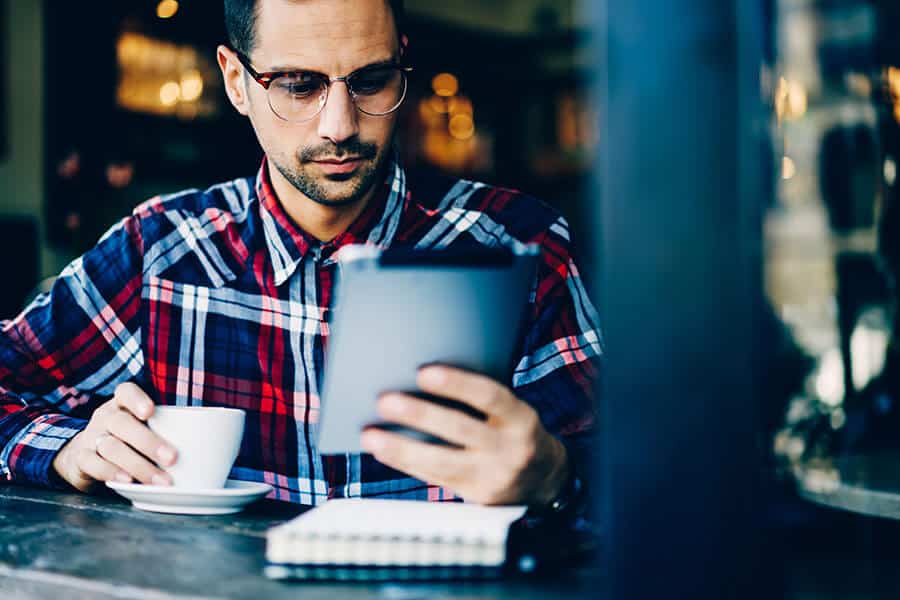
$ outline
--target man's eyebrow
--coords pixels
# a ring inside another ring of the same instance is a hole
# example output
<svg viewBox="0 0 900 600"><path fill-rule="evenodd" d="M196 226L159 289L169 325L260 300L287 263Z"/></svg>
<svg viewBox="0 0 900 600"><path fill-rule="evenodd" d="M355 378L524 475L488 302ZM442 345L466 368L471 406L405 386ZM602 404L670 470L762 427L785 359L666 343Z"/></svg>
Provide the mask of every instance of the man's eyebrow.
<svg viewBox="0 0 900 600"><path fill-rule="evenodd" d="M320 75L327 78L327 75L318 70L293 66L275 66L265 72L287 73L298 72ZM398 64L399 60L394 57L389 58L369 63L351 71L351 73L359 71L370 67L374 67Z"/></svg>

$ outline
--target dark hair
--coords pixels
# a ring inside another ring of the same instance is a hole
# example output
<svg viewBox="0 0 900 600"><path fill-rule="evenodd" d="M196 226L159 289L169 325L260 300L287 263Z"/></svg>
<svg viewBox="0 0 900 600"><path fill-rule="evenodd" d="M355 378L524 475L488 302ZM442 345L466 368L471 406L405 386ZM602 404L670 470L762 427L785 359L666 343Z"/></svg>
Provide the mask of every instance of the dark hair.
<svg viewBox="0 0 900 600"><path fill-rule="evenodd" d="M247 55L250 54L255 45L255 32L257 16L257 0L224 0L225 26L229 42L232 48ZM404 0L385 0L391 8L398 34L402 34L403 28Z"/></svg>

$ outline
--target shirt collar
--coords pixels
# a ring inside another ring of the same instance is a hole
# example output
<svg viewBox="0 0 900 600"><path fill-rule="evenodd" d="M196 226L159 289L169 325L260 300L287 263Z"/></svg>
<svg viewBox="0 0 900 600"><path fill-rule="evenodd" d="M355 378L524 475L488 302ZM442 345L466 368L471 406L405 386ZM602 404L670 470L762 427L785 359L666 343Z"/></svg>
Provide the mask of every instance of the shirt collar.
<svg viewBox="0 0 900 600"><path fill-rule="evenodd" d="M290 278L299 263L307 253L312 252L317 260L322 259L323 265L332 263L337 250L349 244L368 244L384 248L390 245L396 234L407 198L405 173L395 153L389 162L386 179L370 200L366 208L345 231L329 242L321 242L300 228L287 214L277 197L271 184L268 159L264 158L257 176L256 188L267 251L274 270L274 282L277 287Z"/></svg>

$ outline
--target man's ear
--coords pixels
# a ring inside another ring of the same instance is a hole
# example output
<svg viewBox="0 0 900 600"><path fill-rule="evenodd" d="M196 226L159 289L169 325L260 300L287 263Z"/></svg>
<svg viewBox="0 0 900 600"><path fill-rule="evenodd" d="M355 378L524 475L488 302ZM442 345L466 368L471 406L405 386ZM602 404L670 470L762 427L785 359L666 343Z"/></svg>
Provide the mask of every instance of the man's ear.
<svg viewBox="0 0 900 600"><path fill-rule="evenodd" d="M217 48L217 61L222 73L224 86L229 99L233 106L241 114L247 117L249 109L249 101L243 75L243 68L239 61L235 52L226 46L220 44Z"/></svg>

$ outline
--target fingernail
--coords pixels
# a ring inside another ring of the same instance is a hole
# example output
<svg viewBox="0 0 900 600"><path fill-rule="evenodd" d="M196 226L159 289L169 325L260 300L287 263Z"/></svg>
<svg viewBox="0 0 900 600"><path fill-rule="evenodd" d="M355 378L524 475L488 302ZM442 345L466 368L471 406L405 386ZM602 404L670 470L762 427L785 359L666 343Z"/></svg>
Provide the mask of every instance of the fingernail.
<svg viewBox="0 0 900 600"><path fill-rule="evenodd" d="M139 407L139 414L140 418L145 419L149 418L151 411L151 406L144 404Z"/></svg>
<svg viewBox="0 0 900 600"><path fill-rule="evenodd" d="M395 395L386 395L381 398L380 403L381 408L386 410L390 412L398 412L402 409L403 403L403 399Z"/></svg>
<svg viewBox="0 0 900 600"><path fill-rule="evenodd" d="M122 472L118 472L115 476L116 480L122 483L130 483L132 482L132 478L126 473Z"/></svg>
<svg viewBox="0 0 900 600"><path fill-rule="evenodd" d="M152 477L152 484L159 486L169 486L171 483L168 477L164 475L157 474Z"/></svg>
<svg viewBox="0 0 900 600"><path fill-rule="evenodd" d="M161 446L157 451L157 455L164 464L169 465L174 461L175 457L175 453L172 449L165 446Z"/></svg>
<svg viewBox="0 0 900 600"><path fill-rule="evenodd" d="M444 371L439 367L426 367L419 372L420 382L427 385L436 386L443 384L446 378Z"/></svg>
<svg viewBox="0 0 900 600"><path fill-rule="evenodd" d="M373 453L381 449L384 445L382 437L374 432L364 432L361 437L361 444L363 448Z"/></svg>

